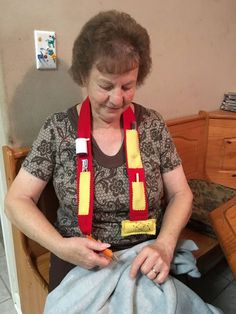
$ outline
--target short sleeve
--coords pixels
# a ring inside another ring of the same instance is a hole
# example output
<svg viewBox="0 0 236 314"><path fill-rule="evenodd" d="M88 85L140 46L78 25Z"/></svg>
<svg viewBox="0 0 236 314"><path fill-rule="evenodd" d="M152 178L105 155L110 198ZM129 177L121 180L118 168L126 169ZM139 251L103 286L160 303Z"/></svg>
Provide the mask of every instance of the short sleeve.
<svg viewBox="0 0 236 314"><path fill-rule="evenodd" d="M158 127L157 126L156 142L158 149L160 161L160 170L162 173L167 172L173 170L183 163L182 162L172 138L167 126L162 116L158 113L154 111L153 111L159 123L157 123Z"/></svg>
<svg viewBox="0 0 236 314"><path fill-rule="evenodd" d="M22 168L36 177L41 179L45 181L49 181L52 175L55 164L55 157L56 147L55 134L52 116L47 118L40 131L37 137L32 146L32 148L22 165Z"/></svg>

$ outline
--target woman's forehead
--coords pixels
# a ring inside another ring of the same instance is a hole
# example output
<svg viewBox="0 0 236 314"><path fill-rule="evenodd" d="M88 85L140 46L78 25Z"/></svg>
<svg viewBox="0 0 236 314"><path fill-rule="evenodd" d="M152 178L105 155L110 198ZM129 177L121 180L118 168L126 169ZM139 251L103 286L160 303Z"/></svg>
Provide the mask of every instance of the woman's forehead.
<svg viewBox="0 0 236 314"><path fill-rule="evenodd" d="M128 72L138 67L139 65L139 63L137 59L132 58L122 58L118 60L119 59L114 58L104 57L96 62L95 64L97 69L102 73L115 74L123 74Z"/></svg>
<svg viewBox="0 0 236 314"><path fill-rule="evenodd" d="M119 80L125 84L132 83L137 81L138 72L138 68L137 66L134 68L123 73L108 73L105 71L101 71L95 66L94 66L91 71L90 74L90 79L93 80L98 80L105 83L107 82L111 82Z"/></svg>

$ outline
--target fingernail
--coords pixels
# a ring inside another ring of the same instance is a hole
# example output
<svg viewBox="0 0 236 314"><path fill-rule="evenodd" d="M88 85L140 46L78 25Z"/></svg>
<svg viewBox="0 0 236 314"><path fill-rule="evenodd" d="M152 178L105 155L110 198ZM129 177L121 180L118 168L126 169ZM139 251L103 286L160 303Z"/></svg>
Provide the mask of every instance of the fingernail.
<svg viewBox="0 0 236 314"><path fill-rule="evenodd" d="M130 274L130 276L129 274L130 279L134 280L136 278L134 276Z"/></svg>
<svg viewBox="0 0 236 314"><path fill-rule="evenodd" d="M111 246L111 245L107 243L101 243L107 248Z"/></svg>

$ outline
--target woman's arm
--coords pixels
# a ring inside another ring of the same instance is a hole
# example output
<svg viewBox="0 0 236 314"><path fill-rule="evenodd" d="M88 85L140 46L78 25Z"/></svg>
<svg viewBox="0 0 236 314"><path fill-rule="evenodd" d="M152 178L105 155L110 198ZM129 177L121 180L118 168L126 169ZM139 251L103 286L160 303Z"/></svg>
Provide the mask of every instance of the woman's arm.
<svg viewBox="0 0 236 314"><path fill-rule="evenodd" d="M179 167L169 172L163 174L163 181L168 203L164 216L160 232L154 243L144 248L135 259L131 268L131 277L135 277L139 269L152 280L156 281L158 283L164 282L168 275L170 267L170 265L179 236L182 230L188 221L191 214L192 200L192 194L184 174L182 166ZM152 271L153 267L156 272Z"/></svg>
<svg viewBox="0 0 236 314"><path fill-rule="evenodd" d="M63 238L59 233L43 214L36 205L41 194L47 183L44 181L32 175L23 169L21 169L11 186L5 200L5 210L6 214L13 224L27 236L40 244L59 257L74 264L87 268L91 268L98 265L103 267L108 265L110 261L104 257L97 254L93 251L101 251L107 248L107 244L89 240L83 237Z"/></svg>
<svg viewBox="0 0 236 314"><path fill-rule="evenodd" d="M177 242L180 234L183 229L187 223L191 215L192 211L192 201L193 197L185 176L183 170L182 165L174 170L163 174L163 183L164 181L165 192L168 204L164 215L162 224L160 232L158 236L157 241L161 242L168 244L170 250L174 251Z"/></svg>

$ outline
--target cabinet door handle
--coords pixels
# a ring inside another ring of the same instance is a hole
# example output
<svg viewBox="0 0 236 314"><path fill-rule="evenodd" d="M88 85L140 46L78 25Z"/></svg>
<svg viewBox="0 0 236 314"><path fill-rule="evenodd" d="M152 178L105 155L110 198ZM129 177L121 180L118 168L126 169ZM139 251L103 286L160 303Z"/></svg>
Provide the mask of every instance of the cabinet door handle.
<svg viewBox="0 0 236 314"><path fill-rule="evenodd" d="M232 174L232 177L236 177L236 174Z"/></svg>
<svg viewBox="0 0 236 314"><path fill-rule="evenodd" d="M232 144L232 141L228 140L227 141L228 144Z"/></svg>

